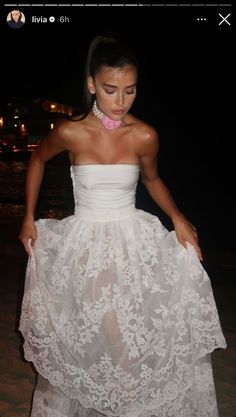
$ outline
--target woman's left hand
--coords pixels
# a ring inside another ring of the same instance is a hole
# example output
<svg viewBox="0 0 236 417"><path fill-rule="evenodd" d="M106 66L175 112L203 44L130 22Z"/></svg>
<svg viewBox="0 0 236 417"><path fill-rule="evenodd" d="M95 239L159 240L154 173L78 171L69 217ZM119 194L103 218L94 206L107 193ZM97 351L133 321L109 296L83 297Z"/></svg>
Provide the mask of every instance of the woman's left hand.
<svg viewBox="0 0 236 417"><path fill-rule="evenodd" d="M201 249L198 243L198 237L196 228L183 216L182 215L176 217L172 219L178 241L186 248L187 248L187 242L194 246L200 260L202 261L203 259Z"/></svg>

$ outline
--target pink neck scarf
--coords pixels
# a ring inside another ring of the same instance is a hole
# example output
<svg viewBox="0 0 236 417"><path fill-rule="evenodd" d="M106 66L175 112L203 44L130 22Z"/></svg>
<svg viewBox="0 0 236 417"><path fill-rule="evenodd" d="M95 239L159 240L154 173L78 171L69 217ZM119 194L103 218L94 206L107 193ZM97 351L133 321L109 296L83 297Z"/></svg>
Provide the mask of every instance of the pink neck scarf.
<svg viewBox="0 0 236 417"><path fill-rule="evenodd" d="M97 104L95 99L92 109L92 110L95 116L100 119L104 127L108 129L114 129L120 127L122 122L121 120L116 121L111 119L98 109Z"/></svg>

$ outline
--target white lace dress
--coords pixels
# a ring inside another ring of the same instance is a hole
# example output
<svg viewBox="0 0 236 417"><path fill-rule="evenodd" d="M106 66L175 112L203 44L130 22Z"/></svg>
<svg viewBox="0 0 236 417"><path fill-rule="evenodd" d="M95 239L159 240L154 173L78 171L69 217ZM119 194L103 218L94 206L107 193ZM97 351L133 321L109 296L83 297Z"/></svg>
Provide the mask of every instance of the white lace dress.
<svg viewBox="0 0 236 417"><path fill-rule="evenodd" d="M189 243L186 250L177 240L174 232L167 231L156 216L135 207L136 188L140 170L139 165L125 164L72 166L71 171L74 189L75 214L62 220L41 219L36 222L38 237L27 266L25 288L21 315L20 330L24 337L25 359L33 362L40 375L35 392L31 417L98 417L102 416L137 417L218 417L210 357L210 353L216 348L224 348L226 344L221 328L209 278L202 266L193 247Z"/></svg>

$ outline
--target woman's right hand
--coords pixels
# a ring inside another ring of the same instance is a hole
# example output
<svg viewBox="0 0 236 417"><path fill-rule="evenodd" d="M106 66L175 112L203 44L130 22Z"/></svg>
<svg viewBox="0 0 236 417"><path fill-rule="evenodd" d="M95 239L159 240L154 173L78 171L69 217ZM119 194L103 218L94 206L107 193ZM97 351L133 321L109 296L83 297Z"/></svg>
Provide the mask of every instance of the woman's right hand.
<svg viewBox="0 0 236 417"><path fill-rule="evenodd" d="M21 241L23 245L25 250L30 257L31 255L31 250L34 246L35 242L37 238L37 230L35 224L33 220L24 220L20 231L19 238Z"/></svg>

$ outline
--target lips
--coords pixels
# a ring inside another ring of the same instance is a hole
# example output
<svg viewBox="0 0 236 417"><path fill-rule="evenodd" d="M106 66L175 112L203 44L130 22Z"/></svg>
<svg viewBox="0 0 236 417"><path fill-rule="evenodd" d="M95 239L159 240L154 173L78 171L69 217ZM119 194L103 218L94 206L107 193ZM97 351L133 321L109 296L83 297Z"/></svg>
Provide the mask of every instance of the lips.
<svg viewBox="0 0 236 417"><path fill-rule="evenodd" d="M122 115L124 112L124 110L113 110L112 113L116 115Z"/></svg>

